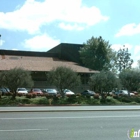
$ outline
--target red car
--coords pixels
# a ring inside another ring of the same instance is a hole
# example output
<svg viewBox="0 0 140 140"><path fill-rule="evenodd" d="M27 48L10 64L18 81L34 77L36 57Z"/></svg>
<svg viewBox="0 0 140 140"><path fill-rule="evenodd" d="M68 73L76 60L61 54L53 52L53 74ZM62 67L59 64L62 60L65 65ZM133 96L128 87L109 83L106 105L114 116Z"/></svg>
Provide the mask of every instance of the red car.
<svg viewBox="0 0 140 140"><path fill-rule="evenodd" d="M37 88L32 88L30 92L31 94L38 95L43 95L43 91L42 93L41 89Z"/></svg>

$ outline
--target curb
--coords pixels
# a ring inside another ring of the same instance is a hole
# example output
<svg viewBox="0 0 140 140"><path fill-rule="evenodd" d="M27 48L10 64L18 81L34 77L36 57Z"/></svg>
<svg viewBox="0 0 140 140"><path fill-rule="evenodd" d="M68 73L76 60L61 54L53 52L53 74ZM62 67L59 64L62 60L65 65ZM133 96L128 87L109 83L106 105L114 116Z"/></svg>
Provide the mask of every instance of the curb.
<svg viewBox="0 0 140 140"><path fill-rule="evenodd" d="M80 112L86 111L84 112L93 111L140 111L140 106L135 105L131 106L130 105L128 106L19 106L13 107L15 106L11 107L7 106L8 107L0 107L0 113L11 112L78 112L82 111Z"/></svg>

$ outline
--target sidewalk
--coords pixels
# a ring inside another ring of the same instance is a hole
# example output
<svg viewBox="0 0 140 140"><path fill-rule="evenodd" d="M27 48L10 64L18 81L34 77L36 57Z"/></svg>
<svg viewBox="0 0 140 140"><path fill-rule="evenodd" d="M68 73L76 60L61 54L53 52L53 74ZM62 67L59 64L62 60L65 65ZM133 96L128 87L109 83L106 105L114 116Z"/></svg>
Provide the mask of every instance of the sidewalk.
<svg viewBox="0 0 140 140"><path fill-rule="evenodd" d="M42 106L26 107L0 107L0 113L5 112L62 112L77 111L140 111L140 106L138 105L118 106L113 106L109 105L111 106Z"/></svg>

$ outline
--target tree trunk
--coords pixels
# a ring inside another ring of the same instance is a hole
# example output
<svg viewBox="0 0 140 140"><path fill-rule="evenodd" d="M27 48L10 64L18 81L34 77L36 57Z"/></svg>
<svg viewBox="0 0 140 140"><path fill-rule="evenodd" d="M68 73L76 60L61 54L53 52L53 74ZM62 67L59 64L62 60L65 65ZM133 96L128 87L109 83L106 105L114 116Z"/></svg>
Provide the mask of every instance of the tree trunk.
<svg viewBox="0 0 140 140"><path fill-rule="evenodd" d="M17 99L16 98L16 91L14 91L11 98L13 100Z"/></svg>

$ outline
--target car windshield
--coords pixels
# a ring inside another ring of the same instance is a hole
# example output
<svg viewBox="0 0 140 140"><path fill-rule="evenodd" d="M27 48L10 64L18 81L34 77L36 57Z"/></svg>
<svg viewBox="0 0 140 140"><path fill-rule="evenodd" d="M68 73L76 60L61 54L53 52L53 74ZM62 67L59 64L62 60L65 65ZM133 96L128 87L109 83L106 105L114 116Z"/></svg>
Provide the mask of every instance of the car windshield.
<svg viewBox="0 0 140 140"><path fill-rule="evenodd" d="M72 92L70 90L66 89L65 92Z"/></svg>
<svg viewBox="0 0 140 140"><path fill-rule="evenodd" d="M48 92L52 91L56 91L53 89L47 89Z"/></svg>
<svg viewBox="0 0 140 140"><path fill-rule="evenodd" d="M129 92L126 90L122 90L123 93L127 94Z"/></svg>
<svg viewBox="0 0 140 140"><path fill-rule="evenodd" d="M40 89L34 89L34 91L40 91Z"/></svg>
<svg viewBox="0 0 140 140"><path fill-rule="evenodd" d="M24 88L19 88L18 91L26 91L26 89Z"/></svg>

